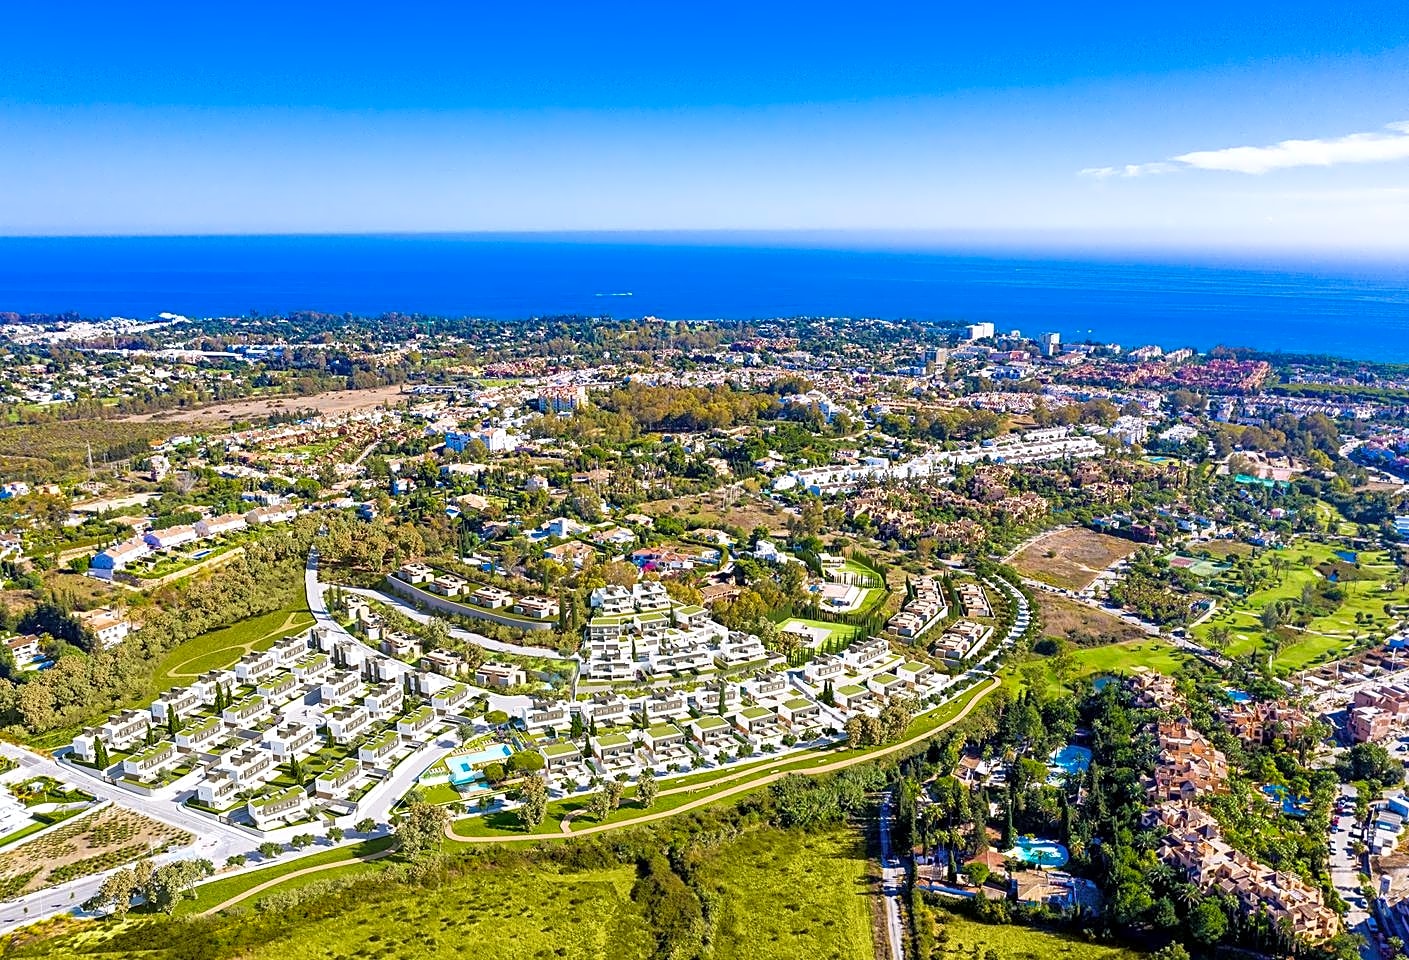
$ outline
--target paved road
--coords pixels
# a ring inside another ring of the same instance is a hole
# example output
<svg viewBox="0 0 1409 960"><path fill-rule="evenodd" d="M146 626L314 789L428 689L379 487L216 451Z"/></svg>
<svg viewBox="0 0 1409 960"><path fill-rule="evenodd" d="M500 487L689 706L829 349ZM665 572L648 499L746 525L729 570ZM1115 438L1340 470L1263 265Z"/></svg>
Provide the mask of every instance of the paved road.
<svg viewBox="0 0 1409 960"><path fill-rule="evenodd" d="M252 836L234 827L187 812L169 799L142 796L110 783L83 767L65 765L12 744L0 743L0 753L19 762L27 776L45 775L76 785L97 797L190 832L196 839L191 845L158 857L158 861L199 857L209 859L219 867L232 854L250 852L257 844ZM0 904L0 933L49 915L70 910L95 894L106 877L106 873L82 878Z"/></svg>
<svg viewBox="0 0 1409 960"><path fill-rule="evenodd" d="M891 960L905 960L903 945L904 941L899 902L905 881L904 868L900 861L892 856L890 840L890 819L893 800L891 793L887 793L881 803L879 828L881 852L880 860L882 871L882 893Z"/></svg>
<svg viewBox="0 0 1409 960"><path fill-rule="evenodd" d="M474 632L452 626L449 631L451 636L495 652L567 662L574 662L578 658L546 647L521 645L495 640ZM380 591L362 588L345 587L344 592L358 595L379 602L395 609L403 615L423 624L429 622L433 617L401 599Z"/></svg>
<svg viewBox="0 0 1409 960"><path fill-rule="evenodd" d="M1338 894L1349 905L1344 920L1347 931L1362 935L1367 942L1360 952L1363 960L1379 960L1379 952L1375 937L1368 928L1370 906L1361 892L1359 877L1362 867L1362 858L1353 853L1355 843L1350 834L1356 825L1352 806L1350 812L1339 817L1339 826L1333 827L1329 839L1330 852L1329 859L1331 878ZM1357 794L1355 786L1343 784L1339 789L1339 798L1353 802Z"/></svg>

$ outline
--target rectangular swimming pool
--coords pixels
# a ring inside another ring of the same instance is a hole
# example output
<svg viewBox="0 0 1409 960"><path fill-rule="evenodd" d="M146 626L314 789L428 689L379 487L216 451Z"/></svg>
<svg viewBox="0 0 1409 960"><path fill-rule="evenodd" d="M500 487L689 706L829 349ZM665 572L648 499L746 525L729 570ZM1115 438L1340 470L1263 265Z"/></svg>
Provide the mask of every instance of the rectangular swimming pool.
<svg viewBox="0 0 1409 960"><path fill-rule="evenodd" d="M505 744L495 744L475 752L446 758L445 762L450 774L450 782L457 786L481 779L473 767L507 759L512 753L511 748Z"/></svg>

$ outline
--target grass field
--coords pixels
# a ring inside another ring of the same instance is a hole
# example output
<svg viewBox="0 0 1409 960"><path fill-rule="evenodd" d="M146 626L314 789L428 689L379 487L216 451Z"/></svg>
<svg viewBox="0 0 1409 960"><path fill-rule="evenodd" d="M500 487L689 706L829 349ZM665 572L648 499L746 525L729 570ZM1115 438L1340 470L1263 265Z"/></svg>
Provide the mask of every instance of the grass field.
<svg viewBox="0 0 1409 960"><path fill-rule="evenodd" d="M1093 646L1105 643L1139 640L1147 636L1145 631L1117 617L1077 601L1037 589L1033 594L1041 616L1044 635L1069 640L1080 647Z"/></svg>
<svg viewBox="0 0 1409 960"><path fill-rule="evenodd" d="M157 688L161 690L188 683L206 671L228 667L249 651L267 648L284 637L300 632L313 624L313 619L301 597L293 605L204 634L178 646L169 652L158 665L154 677Z"/></svg>
<svg viewBox="0 0 1409 960"><path fill-rule="evenodd" d="M1087 677L1121 673L1127 674L1143 669L1174 676L1189 657L1165 641L1152 638L1075 650L1070 654L1075 667L1068 682L1073 683ZM1023 674L1028 671L1030 663L1041 666L1038 683L1044 683L1048 692L1060 692L1064 685L1055 674L1050 659L1041 658L1028 661L1023 667L1008 674L1006 681L1010 688L1017 689L1027 684Z"/></svg>
<svg viewBox="0 0 1409 960"><path fill-rule="evenodd" d="M1346 598L1334 612L1311 620L1304 629L1290 630L1272 666L1281 673L1297 670L1342 654L1360 638L1388 631L1396 620L1384 611L1387 604L1409 604L1409 587L1398 586L1396 565L1383 552L1361 551L1353 573L1360 578L1343 582ZM1298 603L1304 586L1324 584L1325 578L1317 568L1337 563L1336 546L1299 540L1279 551L1267 551L1254 562L1271 573L1274 556L1286 567L1260 589L1236 601L1220 600L1218 613L1194 629L1194 635L1205 641L1217 625L1231 631L1227 652L1236 656L1265 648L1265 633L1258 618L1269 603L1286 600Z"/></svg>
<svg viewBox="0 0 1409 960"><path fill-rule="evenodd" d="M644 916L629 897L635 878L634 866L560 874L547 868L486 870L438 888L430 897L423 891L351 908L330 919L300 926L287 936L244 954L250 960L312 960L366 956L401 957L462 955L480 960L517 960L534 957L639 959L649 956L654 943Z"/></svg>
<svg viewBox="0 0 1409 960"><path fill-rule="evenodd" d="M830 636L824 645L831 646L848 643L859 632L859 628L844 624L794 617L779 622L779 628L781 629L791 624L801 624L808 627L819 628L828 631Z"/></svg>
<svg viewBox="0 0 1409 960"><path fill-rule="evenodd" d="M942 941L937 956L966 960L979 953L991 950L1000 960L1137 960L1147 955L1134 950L1095 943L1054 933L1012 925L984 924L940 909L939 914Z"/></svg>
<svg viewBox="0 0 1409 960"><path fill-rule="evenodd" d="M1020 551L1012 560L1012 564L1021 574L1062 589L1079 590L1090 585L1099 573L1116 561L1134 553L1139 546L1130 541L1089 530L1083 527L1071 527L1054 531L1039 538Z"/></svg>
<svg viewBox="0 0 1409 960"><path fill-rule="evenodd" d="M366 856L387 849L393 842L391 837L380 837L346 847L334 848L299 858L286 857L266 868L211 881L198 887L196 899L184 901L177 906L177 916L199 913L270 880L310 867L335 862L354 856ZM348 864L347 870L368 870L378 868L376 863L360 864ZM309 876L323 878L339 871L329 870ZM270 890L285 890L284 885L277 885ZM297 885L297 881L290 881L290 885Z"/></svg>
<svg viewBox="0 0 1409 960"><path fill-rule="evenodd" d="M702 872L702 885L718 895L718 912L713 939L716 960L766 960L792 958L803 960L870 960L876 955L872 943L871 915L874 883L860 839L850 832L814 835L769 831L750 834L725 848Z"/></svg>

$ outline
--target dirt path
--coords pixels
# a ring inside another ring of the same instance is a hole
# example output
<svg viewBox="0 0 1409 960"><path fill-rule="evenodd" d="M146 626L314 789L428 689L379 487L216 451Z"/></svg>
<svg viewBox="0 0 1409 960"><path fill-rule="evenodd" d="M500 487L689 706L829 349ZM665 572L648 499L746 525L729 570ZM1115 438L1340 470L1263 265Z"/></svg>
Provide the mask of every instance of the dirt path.
<svg viewBox="0 0 1409 960"><path fill-rule="evenodd" d="M271 879L233 896L224 901L201 912L200 916L212 915L228 908L242 901L289 880L331 869L378 860L390 855L396 850L392 847L361 857L354 857L304 868Z"/></svg>

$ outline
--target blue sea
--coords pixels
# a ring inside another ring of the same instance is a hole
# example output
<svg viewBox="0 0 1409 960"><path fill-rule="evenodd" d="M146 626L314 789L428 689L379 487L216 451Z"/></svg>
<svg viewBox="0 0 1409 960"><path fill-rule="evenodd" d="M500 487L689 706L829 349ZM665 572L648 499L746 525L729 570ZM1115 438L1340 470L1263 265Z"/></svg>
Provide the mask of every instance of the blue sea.
<svg viewBox="0 0 1409 960"><path fill-rule="evenodd" d="M1409 269L1402 264L1270 263L1237 266L1116 257L806 246L802 242L590 236L398 235L132 238L0 238L0 310L146 318L164 311L198 317L305 310L367 314L393 311L508 319L564 313L676 319L747 319L797 315L908 318L932 321L993 321L1001 330L1058 331L1064 339L1206 348L1220 344L1409 362Z"/></svg>

